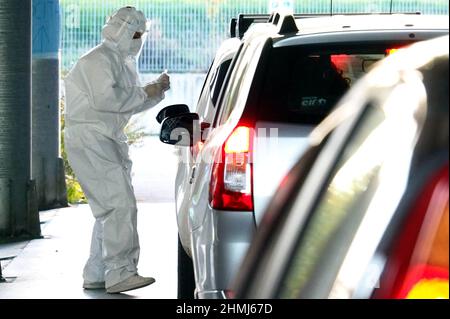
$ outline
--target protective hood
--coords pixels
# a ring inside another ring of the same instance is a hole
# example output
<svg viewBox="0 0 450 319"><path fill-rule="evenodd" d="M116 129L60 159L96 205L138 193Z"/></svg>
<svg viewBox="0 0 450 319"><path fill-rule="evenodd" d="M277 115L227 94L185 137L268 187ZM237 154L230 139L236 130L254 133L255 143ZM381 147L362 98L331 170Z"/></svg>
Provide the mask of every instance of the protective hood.
<svg viewBox="0 0 450 319"><path fill-rule="evenodd" d="M108 19L102 30L102 34L103 38L117 48L121 55L125 58L130 56L134 57L138 56L144 43L146 36L144 35L146 32L146 18L142 11L138 11L133 7L124 7L117 11L111 16ZM143 35L141 39L137 40L133 40L134 32L141 32ZM137 47L140 45L139 50Z"/></svg>

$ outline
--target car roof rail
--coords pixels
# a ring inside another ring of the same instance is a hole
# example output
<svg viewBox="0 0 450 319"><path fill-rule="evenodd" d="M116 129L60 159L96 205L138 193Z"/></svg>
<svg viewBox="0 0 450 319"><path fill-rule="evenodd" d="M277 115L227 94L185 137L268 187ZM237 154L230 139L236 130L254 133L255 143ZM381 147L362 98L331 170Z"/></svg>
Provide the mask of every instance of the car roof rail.
<svg viewBox="0 0 450 319"><path fill-rule="evenodd" d="M237 37L241 40L252 24L257 23L270 23L278 27L278 32L280 35L299 32L299 30L295 20L302 19L340 15L346 15L350 16L359 15L368 15L372 14L385 15L399 14L412 15L421 15L421 12L398 12L364 13L355 12L357 13L319 13L291 14L285 14L277 12L270 14L239 14L238 18L231 19L230 24L230 35L232 38Z"/></svg>
<svg viewBox="0 0 450 319"><path fill-rule="evenodd" d="M277 33L281 35L292 33L297 33L299 30L296 23L295 19L298 18L303 18L303 16L299 15L286 14L284 15L280 13L276 12L271 15L269 19L269 23L271 23L278 27L278 31Z"/></svg>
<svg viewBox="0 0 450 319"><path fill-rule="evenodd" d="M237 20L238 22L237 18L232 18L230 22L230 36L231 38L235 38L237 35Z"/></svg>
<svg viewBox="0 0 450 319"><path fill-rule="evenodd" d="M237 37L242 39L252 24L257 23L272 23L278 26L279 19L281 15L277 18L277 23L273 23L273 19L275 16L275 14L239 14L238 18L231 19L230 24L230 37ZM303 18L316 16L318 15L290 15L291 19L288 21L287 19L284 23L280 25L281 32L285 33L289 33L289 30L294 30L294 26L297 31L299 31L295 24L295 18ZM296 32L292 31L290 32Z"/></svg>
<svg viewBox="0 0 450 319"><path fill-rule="evenodd" d="M236 24L234 35L239 38L242 39L244 35L248 30L253 23L267 23L271 15L267 14L239 14ZM233 28L233 18L230 24L230 28ZM233 34L233 31L229 33Z"/></svg>
<svg viewBox="0 0 450 319"><path fill-rule="evenodd" d="M319 17L333 16L334 15L326 14L285 14L276 12L271 15L269 19L269 23L271 23L278 27L278 34L282 35L300 32L296 22L297 19L305 19ZM374 13L372 14L390 15L395 14L418 15L422 14L419 12L414 12L396 13L391 12L387 13ZM345 13L343 14L333 14L336 15L370 15L370 13Z"/></svg>

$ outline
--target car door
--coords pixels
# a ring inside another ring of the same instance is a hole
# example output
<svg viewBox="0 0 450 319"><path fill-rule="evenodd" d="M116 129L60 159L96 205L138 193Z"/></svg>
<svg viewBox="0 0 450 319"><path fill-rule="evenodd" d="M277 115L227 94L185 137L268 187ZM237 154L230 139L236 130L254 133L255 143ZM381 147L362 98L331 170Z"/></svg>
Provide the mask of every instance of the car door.
<svg viewBox="0 0 450 319"><path fill-rule="evenodd" d="M205 139L208 133L207 128L213 120L218 110L217 103L227 73L231 65L232 60L238 49L241 42L237 39L230 39L225 42L219 50L214 61L211 66L205 81L196 109L196 113L199 114L200 122L205 129L202 134ZM180 147L178 151L180 156L179 167L176 182L176 200L178 227L182 243L186 250L189 251L189 226L187 221L190 204L190 198L193 178L195 177L196 170L195 159L199 151L199 145L197 144L192 147Z"/></svg>
<svg viewBox="0 0 450 319"><path fill-rule="evenodd" d="M191 196L191 210L190 217L191 229L194 230L201 226L204 220L205 215L211 208L209 194L209 186L211 182L212 170L217 155L223 144L232 132L238 123L245 108L248 93L250 89L255 71L266 42L265 40L260 40L243 44L232 64L228 73L223 90L218 102L220 105L213 122L213 127L200 153L197 161L196 174L193 184L193 188Z"/></svg>

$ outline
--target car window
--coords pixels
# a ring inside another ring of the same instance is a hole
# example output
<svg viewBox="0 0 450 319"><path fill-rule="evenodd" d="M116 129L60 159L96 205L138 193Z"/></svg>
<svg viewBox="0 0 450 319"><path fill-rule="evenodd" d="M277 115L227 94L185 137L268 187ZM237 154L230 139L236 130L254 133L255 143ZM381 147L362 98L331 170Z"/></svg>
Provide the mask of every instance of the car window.
<svg viewBox="0 0 450 319"><path fill-rule="evenodd" d="M232 59L228 59L217 66L218 62L216 60L210 67L210 69L203 85L203 88L198 102L196 111L200 116L201 119L209 123L211 122L217 112L216 108L217 100L225 78L227 72L230 66Z"/></svg>
<svg viewBox="0 0 450 319"><path fill-rule="evenodd" d="M339 100L352 86L360 78L368 72L374 64L386 56L386 50L389 44L379 44L375 46L366 46L362 44L357 47L353 46L325 47L300 47L274 48L271 53L267 65L267 69L265 73L265 80L261 88L257 104L257 120L276 122L283 122L299 124L318 124L329 114Z"/></svg>
<svg viewBox="0 0 450 319"><path fill-rule="evenodd" d="M213 61L210 66L207 73L205 80L203 84L201 92L199 96L199 99L197 103L197 114L199 110L198 109L199 103L202 99L203 95L207 92L204 90L208 87L207 84L212 75L211 73L213 69L214 61Z"/></svg>
<svg viewBox="0 0 450 319"><path fill-rule="evenodd" d="M221 100L222 109L219 116L216 120L216 123L224 124L228 120L232 112L237 105L238 99L239 96L242 101L246 101L248 93L250 89L254 75L264 43L257 41L252 41L242 52L239 57L233 70L229 75L229 84Z"/></svg>
<svg viewBox="0 0 450 319"><path fill-rule="evenodd" d="M219 66L215 72L213 79L210 84L211 98L214 107L216 107L220 92L223 86L226 75L230 67L232 59L230 59L225 61Z"/></svg>
<svg viewBox="0 0 450 319"><path fill-rule="evenodd" d="M329 183L311 215L301 236L286 275L282 283L279 293L282 298L300 298L315 294L312 290L320 290L321 287L314 287L310 285L313 281L317 284L316 276L320 273L322 282L326 282L328 278L335 278L342 260L368 204L375 193L377 186L377 177L383 162L383 152L376 153L377 147L385 141L386 131L384 112L379 107L369 106L363 117L346 146L333 172ZM326 267L327 271L319 271Z"/></svg>

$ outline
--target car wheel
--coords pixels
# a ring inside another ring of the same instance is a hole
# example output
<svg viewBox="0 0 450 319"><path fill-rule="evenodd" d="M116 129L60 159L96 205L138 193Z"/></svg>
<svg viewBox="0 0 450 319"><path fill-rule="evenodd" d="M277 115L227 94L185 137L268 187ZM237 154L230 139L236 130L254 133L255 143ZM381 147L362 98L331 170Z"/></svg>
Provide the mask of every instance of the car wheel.
<svg viewBox="0 0 450 319"><path fill-rule="evenodd" d="M178 299L194 299L195 281L192 259L188 255L185 251L182 245L179 236L178 239Z"/></svg>

